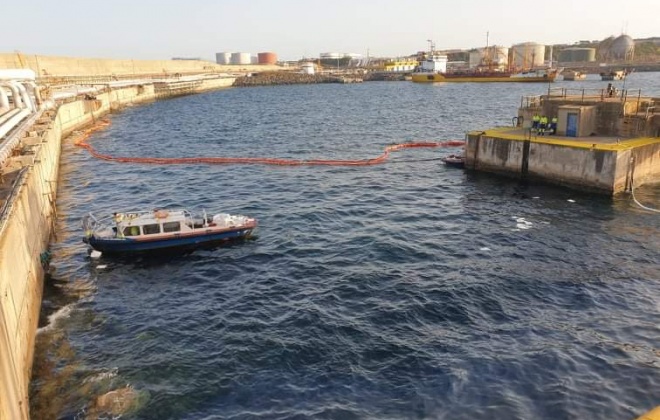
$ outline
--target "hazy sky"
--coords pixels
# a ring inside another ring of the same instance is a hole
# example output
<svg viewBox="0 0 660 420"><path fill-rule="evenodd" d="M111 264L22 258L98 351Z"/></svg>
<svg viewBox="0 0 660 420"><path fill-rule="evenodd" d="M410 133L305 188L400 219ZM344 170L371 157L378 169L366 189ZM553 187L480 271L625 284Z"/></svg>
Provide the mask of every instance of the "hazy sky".
<svg viewBox="0 0 660 420"><path fill-rule="evenodd" d="M556 0L552 1L514 0L375 0L371 1L347 0L178 0L107 0L103 1L4 0L1 10L3 19L0 28L0 52L18 51L28 54L137 59L168 59L175 56L198 57L214 61L216 52L276 52L281 59L299 59L303 57L317 57L320 52L356 53L373 56L401 56L428 49L428 39L433 39L438 49L484 47L488 31L490 44L509 46L515 43L530 41L548 44L600 39L625 32L634 38L660 36L660 0Z"/></svg>

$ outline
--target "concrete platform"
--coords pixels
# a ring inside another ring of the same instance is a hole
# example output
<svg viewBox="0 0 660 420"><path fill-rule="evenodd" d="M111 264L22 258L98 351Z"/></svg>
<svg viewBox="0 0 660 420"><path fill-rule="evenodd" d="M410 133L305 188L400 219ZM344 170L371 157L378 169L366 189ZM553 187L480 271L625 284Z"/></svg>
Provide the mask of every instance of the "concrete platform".
<svg viewBox="0 0 660 420"><path fill-rule="evenodd" d="M561 89L549 89L547 95L522 97L515 122L517 126L492 128L468 133L465 158L466 168L524 179L535 179L576 189L611 195L631 190L646 183L660 183L660 98L643 96L641 91L608 91L604 89ZM556 118L556 135L541 135L531 128L535 116L544 116L549 119Z"/></svg>
<svg viewBox="0 0 660 420"><path fill-rule="evenodd" d="M660 137L649 137L631 138L625 139L620 137L606 136L574 137L570 137L554 135L540 135L518 127L498 127L486 130L484 133L490 136L496 136L504 139L522 141L529 139L533 142L540 143L558 145L575 148L586 148L592 150L599 150L618 151L629 150L637 147L654 144L660 144Z"/></svg>

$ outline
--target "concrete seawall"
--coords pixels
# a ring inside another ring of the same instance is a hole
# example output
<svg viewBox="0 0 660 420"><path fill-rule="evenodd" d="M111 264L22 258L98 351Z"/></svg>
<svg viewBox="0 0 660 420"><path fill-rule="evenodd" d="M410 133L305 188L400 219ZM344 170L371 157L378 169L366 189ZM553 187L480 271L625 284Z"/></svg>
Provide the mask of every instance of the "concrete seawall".
<svg viewBox="0 0 660 420"><path fill-rule="evenodd" d="M519 133L511 134L510 129L492 129L484 132L472 132L468 134L465 155L467 168L513 177L539 180L549 183L607 195L611 195L630 190L633 180L636 187L660 178L660 139L645 138L623 141L619 144L584 143L547 137L529 137Z"/></svg>
<svg viewBox="0 0 660 420"><path fill-rule="evenodd" d="M39 131L32 132L40 138L34 149L34 161L19 171L0 217L0 419L29 419L28 387L30 382L35 339L41 303L46 253L56 217L55 209L61 145L62 139L75 130L91 124L105 114L129 104L145 103L161 98L208 91L231 86L234 78L204 78L195 83L166 85L140 82L126 83L122 87L114 88L110 85L104 86L94 98L79 95L70 97L60 102L55 110L51 110L42 120L48 120Z"/></svg>
<svg viewBox="0 0 660 420"><path fill-rule="evenodd" d="M280 66L272 65L219 65L213 62L198 60L130 60L50 56L15 53L0 53L0 69L5 68L11 69L22 68L28 68L34 70L38 78L73 77L136 76L156 76L161 77L176 74L197 74L206 73L271 71L280 69Z"/></svg>

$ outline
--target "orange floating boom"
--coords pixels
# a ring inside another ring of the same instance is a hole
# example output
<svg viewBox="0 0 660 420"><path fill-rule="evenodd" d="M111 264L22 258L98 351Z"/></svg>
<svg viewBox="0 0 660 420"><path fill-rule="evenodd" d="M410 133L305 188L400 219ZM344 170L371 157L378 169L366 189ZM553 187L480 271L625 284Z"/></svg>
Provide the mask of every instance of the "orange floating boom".
<svg viewBox="0 0 660 420"><path fill-rule="evenodd" d="M252 164L286 166L364 166L382 164L387 160L391 152L408 148L422 148L453 147L462 146L466 142L456 140L440 142L424 142L404 143L387 146L382 154L376 158L356 160L324 160L320 159L306 160L267 158L214 157L194 157L172 158L140 157L119 157L99 153L86 141L94 131L107 127L109 122L103 121L95 126L84 131L74 142L76 146L86 149L94 157L98 159L122 163L136 163L161 165L184 164Z"/></svg>

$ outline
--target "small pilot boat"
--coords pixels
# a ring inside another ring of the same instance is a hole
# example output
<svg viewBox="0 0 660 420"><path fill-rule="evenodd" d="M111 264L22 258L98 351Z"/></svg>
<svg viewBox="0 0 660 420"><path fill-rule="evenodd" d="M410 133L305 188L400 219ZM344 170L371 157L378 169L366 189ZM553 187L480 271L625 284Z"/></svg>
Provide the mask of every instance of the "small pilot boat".
<svg viewBox="0 0 660 420"><path fill-rule="evenodd" d="M219 213L209 217L205 213L195 218L189 211L181 209L173 210L159 210L150 211L113 213L115 214L98 220L91 212L82 219L84 233L83 242L89 244L94 250L110 254L127 254L154 251L187 250L214 245L233 240L248 238L257 226L257 220L248 216Z"/></svg>
<svg viewBox="0 0 660 420"><path fill-rule="evenodd" d="M451 155L441 158L441 159L446 165L455 167L460 168L464 168L465 163L465 159L464 157L459 155L451 154Z"/></svg>

